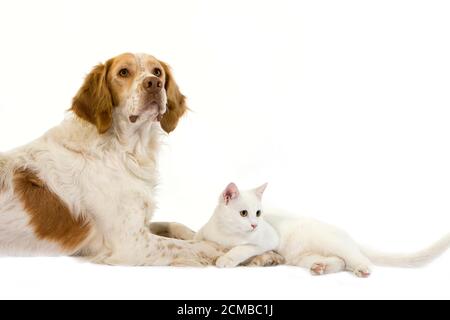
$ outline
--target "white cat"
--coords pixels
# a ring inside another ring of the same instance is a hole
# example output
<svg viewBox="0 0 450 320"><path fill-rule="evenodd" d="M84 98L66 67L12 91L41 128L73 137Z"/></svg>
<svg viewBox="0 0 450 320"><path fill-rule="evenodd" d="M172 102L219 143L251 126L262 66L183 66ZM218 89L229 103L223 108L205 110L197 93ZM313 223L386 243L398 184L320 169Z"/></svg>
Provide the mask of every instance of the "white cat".
<svg viewBox="0 0 450 320"><path fill-rule="evenodd" d="M255 189L241 192L235 184L231 183L225 190L219 199L219 203L213 215L209 221L196 235L196 240L206 240L218 243L232 249L228 253L217 260L216 265L220 267L235 267L252 257L271 250L276 250L285 258L287 264L307 268L315 275L334 273L346 270L352 272L359 277L369 277L372 264L388 266L405 267L418 267L424 265L445 252L450 245L450 233L429 248L413 254L384 254L363 248L359 245L345 232L335 227L313 219L293 217L279 215L280 210L263 211L262 206L262 196L268 184Z"/></svg>
<svg viewBox="0 0 450 320"><path fill-rule="evenodd" d="M232 248L228 253L217 260L216 265L220 267L234 267L253 257L275 249L279 246L279 238L275 229L261 218L262 213L261 200L267 185L258 188L253 190L240 193L236 185L231 183L226 189L220 197L218 206L210 220L196 235L196 240L206 240L218 243L228 248Z"/></svg>

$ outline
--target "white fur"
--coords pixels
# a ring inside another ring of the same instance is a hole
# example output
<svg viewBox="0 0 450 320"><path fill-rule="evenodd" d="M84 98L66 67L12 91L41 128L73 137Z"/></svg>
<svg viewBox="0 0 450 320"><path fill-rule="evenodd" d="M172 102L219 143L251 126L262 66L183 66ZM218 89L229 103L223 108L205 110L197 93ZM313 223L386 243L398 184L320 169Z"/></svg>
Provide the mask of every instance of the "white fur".
<svg viewBox="0 0 450 320"><path fill-rule="evenodd" d="M267 230L275 229L279 237L278 245L276 249L286 260L286 264L308 268L314 275L319 275L347 270L360 277L370 276L372 264L402 267L414 267L421 266L431 261L446 251L450 245L450 234L446 235L439 241L427 249L411 254L389 254L381 253L361 247L345 232L335 227L313 219L302 217L296 217L279 209L263 210L263 214L259 221L261 228L255 235L260 233L265 235L254 237L252 233L248 234L242 232L242 224L249 224L247 220L239 216L239 211L249 208L253 211L262 209L261 199L254 196L254 190L241 192L228 206L221 200L211 220L202 228L197 236L198 239L205 239L232 247L238 246L234 250L238 250L239 246L249 244L270 250L275 248L266 245L268 241L274 238L268 237ZM225 256L217 261L222 266L236 266L238 261L230 262L231 259Z"/></svg>
<svg viewBox="0 0 450 320"><path fill-rule="evenodd" d="M234 185L230 185L221 197L212 217L209 221L197 234L195 239L213 241L231 249L228 253L218 259L216 263L217 267L235 267L253 257L261 254L267 251L275 250L279 244L279 239L277 234L273 227L266 222L261 217L257 217L257 212L262 210L261 205L261 198L263 190L265 186L252 190L241 192L240 193ZM241 212L245 210L247 214L246 218L241 216ZM254 229L252 225L258 225Z"/></svg>
<svg viewBox="0 0 450 320"><path fill-rule="evenodd" d="M325 268L322 273L330 273L345 270L351 271L360 276L369 276L372 264L399 267L415 267L425 265L446 251L450 244L450 233L429 248L413 254L390 254L380 253L360 247L346 232L338 228L313 219L293 217L285 213L281 214L279 209L271 209L266 216L266 220L275 227L281 238L279 251L286 259L288 264L301 266L309 268L314 273L313 267L321 263Z"/></svg>
<svg viewBox="0 0 450 320"><path fill-rule="evenodd" d="M99 134L95 126L71 114L58 126L50 130L42 137L25 146L4 154L0 154L0 186L5 184L6 191L0 192L0 254L29 255L66 255L81 254L101 263L127 265L199 265L203 257L220 255L213 246L202 242L196 243L159 237L150 233L149 226L156 204L153 192L158 179L157 168L157 157L162 131L159 123L154 121L157 115L154 110L140 110L136 102L141 100L138 82L151 73L142 66L140 75L136 80L125 104L115 108L113 127L106 134ZM92 226L91 233L86 241L73 250L64 250L58 243L37 238L30 223L29 216L13 193L12 177L15 169L22 167L35 171L39 177L68 207L74 216L84 216ZM135 124L128 121L130 115L135 113L139 110L139 119ZM136 60L142 59L143 55L137 55ZM165 104L160 112L165 113Z"/></svg>

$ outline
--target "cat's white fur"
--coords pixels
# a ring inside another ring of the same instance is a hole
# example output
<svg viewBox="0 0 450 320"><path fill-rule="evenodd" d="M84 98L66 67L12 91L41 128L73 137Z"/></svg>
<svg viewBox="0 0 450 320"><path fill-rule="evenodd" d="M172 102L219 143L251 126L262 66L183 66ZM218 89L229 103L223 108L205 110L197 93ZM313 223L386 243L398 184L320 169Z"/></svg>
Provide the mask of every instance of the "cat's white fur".
<svg viewBox="0 0 450 320"><path fill-rule="evenodd" d="M263 210L261 201L266 185L253 190L240 191L235 184L230 184L223 193L214 214L210 220L197 234L197 239L203 239L216 242L233 249L217 261L218 267L234 267L251 257L253 253L260 254L265 251L276 249L286 260L286 264L308 268L315 275L334 273L347 270L360 277L370 276L372 264L378 265L402 267L418 267L426 264L446 251L450 244L450 233L428 248L413 254L384 254L360 246L345 232L335 227L313 219L302 217L294 217L287 213L277 209ZM249 215L243 218L240 213L245 209ZM262 210L262 215L256 218L256 212ZM259 226L252 231L251 223Z"/></svg>
<svg viewBox="0 0 450 320"><path fill-rule="evenodd" d="M210 220L196 235L196 240L206 240L215 242L232 249L228 253L218 259L216 265L220 267L235 267L253 257L268 251L275 250L279 244L279 240L276 230L260 217L257 217L257 212L262 212L261 203L261 198L266 185L256 189L240 193L235 184L230 184L220 197L218 206ZM242 218L241 213L245 210L246 216Z"/></svg>

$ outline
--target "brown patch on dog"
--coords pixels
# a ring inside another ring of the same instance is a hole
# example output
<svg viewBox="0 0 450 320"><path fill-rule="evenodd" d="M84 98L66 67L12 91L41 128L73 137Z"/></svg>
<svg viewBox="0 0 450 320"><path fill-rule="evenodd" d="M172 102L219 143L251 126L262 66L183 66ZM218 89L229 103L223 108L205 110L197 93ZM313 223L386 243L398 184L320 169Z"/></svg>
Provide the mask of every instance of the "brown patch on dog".
<svg viewBox="0 0 450 320"><path fill-rule="evenodd" d="M14 184L14 191L22 203L26 211L30 217L30 224L33 228L38 238L56 242L64 249L71 251L75 250L88 236L90 232L90 225L84 218L80 217L75 218L71 213L66 204L62 202L60 198L50 190L40 178L32 171L28 169L20 169L15 172L13 180Z"/></svg>
<svg viewBox="0 0 450 320"><path fill-rule="evenodd" d="M168 133L172 132L176 128L180 118L184 115L188 108L186 104L186 98L181 92L177 84L174 79L172 72L169 66L165 62L158 60L163 67L166 75L165 87L168 101L167 104L167 112L163 116L161 123L161 127Z"/></svg>
<svg viewBox="0 0 450 320"><path fill-rule="evenodd" d="M107 78L109 68L112 63L111 59L105 64L99 64L89 73L84 82L84 83L74 98L71 109L77 116L95 125L99 133L102 134L109 130L112 125L113 97L110 91Z"/></svg>

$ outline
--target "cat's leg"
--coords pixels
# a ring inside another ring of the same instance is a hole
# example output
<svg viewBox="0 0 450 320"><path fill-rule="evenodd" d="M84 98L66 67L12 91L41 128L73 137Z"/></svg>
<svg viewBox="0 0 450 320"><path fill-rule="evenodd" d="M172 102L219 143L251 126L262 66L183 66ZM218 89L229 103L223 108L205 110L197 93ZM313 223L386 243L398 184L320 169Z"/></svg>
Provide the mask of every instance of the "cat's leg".
<svg viewBox="0 0 450 320"><path fill-rule="evenodd" d="M372 264L370 260L359 251L359 249L355 249L344 252L340 255L344 260L346 264L346 269L354 273L357 277L364 278L368 278L371 274L371 268Z"/></svg>
<svg viewBox="0 0 450 320"><path fill-rule="evenodd" d="M253 257L258 256L266 252L267 250L257 246L251 245L243 245L232 248L229 252L222 256L217 259L216 266L223 268L230 268L235 267L248 260Z"/></svg>
<svg viewBox="0 0 450 320"><path fill-rule="evenodd" d="M323 224L319 224L312 227L310 237L316 240L313 248L308 249L309 252L318 252L328 257L332 256L341 258L345 263L346 270L353 272L356 276L364 278L370 276L372 263L361 252L357 243L345 232L337 228Z"/></svg>
<svg viewBox="0 0 450 320"><path fill-rule="evenodd" d="M309 269L313 275L321 275L335 273L343 271L347 268L344 260L335 256L327 257L321 255L315 254L308 254L306 255L302 255L296 259L292 261L288 261L288 264L294 265Z"/></svg>
<svg viewBox="0 0 450 320"><path fill-rule="evenodd" d="M344 242L337 238L334 242L330 242L322 247L320 251L325 252L327 256L331 256L338 257L345 262L345 270L352 272L357 276L362 278L366 278L370 276L371 272L371 268L372 264L369 259L362 254L359 249L358 246L351 241L346 239Z"/></svg>
<svg viewBox="0 0 450 320"><path fill-rule="evenodd" d="M195 236L195 232L190 229L182 224L178 223L160 222L155 222L150 224L150 230L153 234L164 237L177 239L184 240L193 240Z"/></svg>

